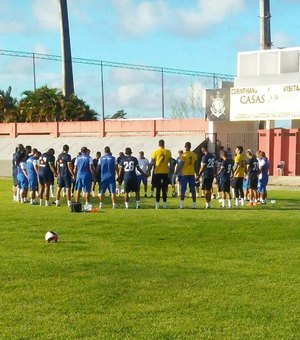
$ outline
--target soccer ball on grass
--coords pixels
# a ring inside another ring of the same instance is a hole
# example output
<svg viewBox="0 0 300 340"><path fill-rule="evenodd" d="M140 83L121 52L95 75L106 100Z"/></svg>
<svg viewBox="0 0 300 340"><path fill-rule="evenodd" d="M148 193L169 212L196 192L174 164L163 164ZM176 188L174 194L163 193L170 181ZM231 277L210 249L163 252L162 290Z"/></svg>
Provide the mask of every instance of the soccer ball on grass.
<svg viewBox="0 0 300 340"><path fill-rule="evenodd" d="M58 234L54 231L48 231L45 235L45 240L49 243L56 243L58 240Z"/></svg>

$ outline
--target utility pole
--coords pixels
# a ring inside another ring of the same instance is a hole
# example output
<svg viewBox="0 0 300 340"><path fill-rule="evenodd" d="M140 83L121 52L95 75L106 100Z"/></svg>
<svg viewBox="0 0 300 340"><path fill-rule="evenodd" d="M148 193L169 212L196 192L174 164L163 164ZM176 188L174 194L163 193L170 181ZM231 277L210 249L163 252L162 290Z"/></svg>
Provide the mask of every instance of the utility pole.
<svg viewBox="0 0 300 340"><path fill-rule="evenodd" d="M267 50L271 49L272 45L271 38L271 23L270 4L270 0L260 0L260 49L263 50ZM274 128L275 124L275 121L268 120L266 121L260 121L259 125L262 126L267 129Z"/></svg>
<svg viewBox="0 0 300 340"><path fill-rule="evenodd" d="M62 66L63 90L63 94L67 97L74 93L74 86L73 75L72 62L71 45L70 41L69 24L68 15L67 0L58 0L59 9L60 17L61 35L62 57Z"/></svg>
<svg viewBox="0 0 300 340"><path fill-rule="evenodd" d="M270 4L270 0L260 0L260 49L265 50L271 49L272 44L271 39L271 23Z"/></svg>

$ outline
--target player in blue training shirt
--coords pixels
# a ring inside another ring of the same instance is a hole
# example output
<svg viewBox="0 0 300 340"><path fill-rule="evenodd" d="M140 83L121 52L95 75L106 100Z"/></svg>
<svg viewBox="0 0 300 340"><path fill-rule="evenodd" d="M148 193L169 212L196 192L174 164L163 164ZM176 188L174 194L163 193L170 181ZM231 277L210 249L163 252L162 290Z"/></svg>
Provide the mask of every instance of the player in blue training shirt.
<svg viewBox="0 0 300 340"><path fill-rule="evenodd" d="M257 156L259 163L258 187L258 192L261 205L262 204L266 204L267 194L267 190L266 188L268 183L269 175L269 161L263 151L258 151Z"/></svg>
<svg viewBox="0 0 300 340"><path fill-rule="evenodd" d="M201 149L202 153L204 154L201 160L201 166L198 175L198 177L202 176L202 190L205 190L204 191L206 202L205 208L207 209L210 208L211 197L212 191L212 184L214 179L215 173L215 160L214 156L210 153L209 152L207 146L202 146Z"/></svg>
<svg viewBox="0 0 300 340"><path fill-rule="evenodd" d="M93 160L88 151L87 147L82 147L80 154L76 157L74 165L74 173L76 176L75 189L75 193L74 197L76 202L80 202L80 196L82 190L85 196L85 204L84 208L86 209L90 204L90 195L92 183L92 179L94 174Z"/></svg>
<svg viewBox="0 0 300 340"><path fill-rule="evenodd" d="M66 197L67 199L67 204L69 208L71 205L71 191L72 177L74 177L73 168L72 162L71 161L72 159L69 153L69 146L64 144L62 153L58 155L56 166L58 177L58 186L56 196L56 206L60 206L60 197L62 188L65 188Z"/></svg>
<svg viewBox="0 0 300 340"><path fill-rule="evenodd" d="M18 186L20 189L20 202L22 203L26 203L27 201L28 180L27 176L26 167L26 159L27 157L25 153L20 154L19 163L17 167L17 174Z"/></svg>
<svg viewBox="0 0 300 340"><path fill-rule="evenodd" d="M125 209L129 208L129 192L135 192L136 196L136 208L139 209L140 207L140 186L138 182L137 174L136 173L136 169L140 173L145 177L147 176L139 166L137 158L132 156L131 148L127 147L125 150L125 155L122 159L119 165L119 177L123 171L124 181L125 203Z"/></svg>
<svg viewBox="0 0 300 340"><path fill-rule="evenodd" d="M38 175L39 171L38 160L41 155L40 151L34 150L34 154L30 155L26 162L27 166L27 175L29 184L30 198L30 205L34 205L38 204L36 198L36 193L38 190Z"/></svg>
<svg viewBox="0 0 300 340"><path fill-rule="evenodd" d="M49 149L47 152L42 154L39 159L39 173L40 195L40 205L42 205L42 201L45 195L45 206L50 206L49 198L50 190L50 186L53 181L53 176L56 176L55 162L54 151L53 149Z"/></svg>
<svg viewBox="0 0 300 340"><path fill-rule="evenodd" d="M20 201L20 189L18 186L17 174L18 172L17 166L19 165L21 158L26 152L26 151L23 145L22 144L18 144L15 150L16 151L13 155L13 172L14 186L13 190L14 194L14 201Z"/></svg>
<svg viewBox="0 0 300 340"><path fill-rule="evenodd" d="M221 204L222 208L226 208L226 195L228 199L228 208L232 207L231 199L232 199L230 186L232 173L232 161L228 159L228 156L227 151L223 150L220 154L220 159L222 160L220 168L217 174L219 178L219 186L221 193L222 197L221 200Z"/></svg>
<svg viewBox="0 0 300 340"><path fill-rule="evenodd" d="M104 149L104 154L99 160L97 168L97 172L101 171L101 179L100 186L99 201L100 199L99 208L102 209L103 207L103 202L105 193L107 189L110 191L113 208L116 208L116 185L115 176L117 169L117 165L115 157L111 153L110 149L107 145Z"/></svg>
<svg viewBox="0 0 300 340"><path fill-rule="evenodd" d="M247 176L249 181L249 185L250 203L247 205L250 206L256 205L257 199L257 190L258 180L259 164L258 160L251 150L247 150L246 155L248 159L247 160L246 165L247 163L246 170Z"/></svg>

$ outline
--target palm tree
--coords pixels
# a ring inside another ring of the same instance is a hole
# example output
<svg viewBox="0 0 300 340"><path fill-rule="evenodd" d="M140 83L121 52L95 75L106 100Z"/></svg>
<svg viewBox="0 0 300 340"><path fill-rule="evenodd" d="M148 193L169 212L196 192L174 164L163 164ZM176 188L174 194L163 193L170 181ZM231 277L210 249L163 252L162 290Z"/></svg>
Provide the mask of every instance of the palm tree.
<svg viewBox="0 0 300 340"><path fill-rule="evenodd" d="M46 85L34 91L25 91L22 93L23 97L20 101L18 109L19 109L20 114L19 116L22 121L29 122L50 122L57 121L61 120L61 107L60 103L63 98L62 92L54 88L48 88Z"/></svg>
<svg viewBox="0 0 300 340"><path fill-rule="evenodd" d="M67 0L58 0L59 9L60 17L61 35L62 57L62 66L63 88L63 93L67 98L74 93L74 86L73 75L72 62L71 45L70 41L69 24L68 15Z"/></svg>
<svg viewBox="0 0 300 340"><path fill-rule="evenodd" d="M24 91L22 94L22 98L19 103L17 110L18 110L18 121L25 122L43 122L66 121L78 121L97 120L97 113L91 109L89 105L82 99L73 94L68 97L64 96L61 91L55 88L48 88L46 85L33 91Z"/></svg>
<svg viewBox="0 0 300 340"><path fill-rule="evenodd" d="M10 85L6 91L0 90L0 122L9 122L12 120L16 119L17 99L11 96L12 89Z"/></svg>

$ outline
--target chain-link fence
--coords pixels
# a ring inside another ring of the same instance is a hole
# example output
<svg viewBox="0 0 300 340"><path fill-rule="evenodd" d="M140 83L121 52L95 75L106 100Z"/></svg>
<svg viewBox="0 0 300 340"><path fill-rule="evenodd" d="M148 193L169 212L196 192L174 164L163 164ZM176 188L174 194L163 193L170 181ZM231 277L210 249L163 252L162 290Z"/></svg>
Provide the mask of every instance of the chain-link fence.
<svg viewBox="0 0 300 340"><path fill-rule="evenodd" d="M202 106L204 89L209 88L217 88L221 81L232 81L233 76L224 74L210 73L177 69L119 63L90 59L73 58L73 68L75 93L86 101L98 114L100 119L114 114L118 111L124 110L127 118L187 118L204 117L205 111ZM62 83L61 56L5 50L0 50L0 89L4 90L11 86L13 90L12 95L19 98L24 90L32 90L45 85L60 89Z"/></svg>

